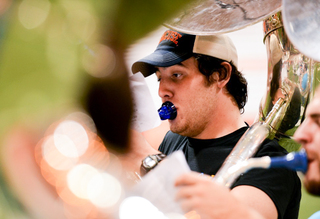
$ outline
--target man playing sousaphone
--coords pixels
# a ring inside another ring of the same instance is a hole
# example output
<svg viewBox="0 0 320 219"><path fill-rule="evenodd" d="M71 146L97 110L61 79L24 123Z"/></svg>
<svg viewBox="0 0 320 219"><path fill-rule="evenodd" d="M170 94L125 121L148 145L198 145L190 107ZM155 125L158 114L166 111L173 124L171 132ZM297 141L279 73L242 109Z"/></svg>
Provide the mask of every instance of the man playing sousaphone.
<svg viewBox="0 0 320 219"><path fill-rule="evenodd" d="M232 196L227 188L216 183L204 177L199 177L199 175L194 173L182 175L177 179L176 184L178 187L177 199L187 210L190 209L195 210L201 217L201 219L212 218L233 218L260 219L265 218L254 210L253 208L246 206L236 198ZM311 103L307 106L306 117L304 121L297 130L294 135L294 139L302 145L308 156L308 168L303 181L306 189L309 193L320 197L320 113L320 87L318 87ZM312 215L309 219L318 219L320 216L320 210Z"/></svg>
<svg viewBox="0 0 320 219"><path fill-rule="evenodd" d="M159 81L159 94L163 102L169 101L175 105L177 112L177 117L169 119L170 128L160 146L151 145L166 156L178 150L182 150L191 170L212 176L216 174L223 162L232 150L238 141L249 127L240 116L247 99L247 82L237 68L237 52L231 40L223 35L196 36L168 30L163 34L156 50L150 55L133 64L132 69L134 73L141 72L146 76L156 73ZM255 169L244 174L231 186L230 197L253 209L252 214L260 215L266 218L297 218L298 214L301 195L301 188L300 181L295 172L286 169L270 170ZM206 202L197 196L199 192L203 194L207 192L198 187L194 187L177 197L186 212L194 209L198 206L210 206L210 199ZM265 140L255 156L281 156L287 153L285 149L280 146L276 140ZM176 184L180 185L189 184L188 177ZM144 161L142 170L150 168ZM237 218L246 218L246 214L243 214ZM161 161L161 155L155 156ZM202 218L211 218L201 214ZM226 214L220 218L228 218ZM150 160L149 156L145 161Z"/></svg>

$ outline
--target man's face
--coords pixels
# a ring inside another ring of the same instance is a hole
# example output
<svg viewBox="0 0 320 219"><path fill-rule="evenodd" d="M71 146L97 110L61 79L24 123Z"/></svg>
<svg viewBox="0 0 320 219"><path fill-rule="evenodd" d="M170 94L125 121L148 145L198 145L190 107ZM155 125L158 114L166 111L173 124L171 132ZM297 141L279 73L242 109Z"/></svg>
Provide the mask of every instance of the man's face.
<svg viewBox="0 0 320 219"><path fill-rule="evenodd" d="M168 67L158 67L158 71L156 72L159 82L159 95L163 102L168 101L172 102L177 107L177 117L173 120L169 120L171 131L188 137L201 138L201 134L210 122L214 121L214 114L217 102L216 91L216 86L214 82L211 86L207 85L205 76L199 72L196 59L192 57L179 64Z"/></svg>
<svg viewBox="0 0 320 219"><path fill-rule="evenodd" d="M304 179L304 184L308 192L312 193L310 194L320 195L320 91L318 88L317 92L312 101L307 107L306 115L306 119L304 121L297 130L294 135L295 140L302 144L302 145L306 150L308 157L308 169Z"/></svg>

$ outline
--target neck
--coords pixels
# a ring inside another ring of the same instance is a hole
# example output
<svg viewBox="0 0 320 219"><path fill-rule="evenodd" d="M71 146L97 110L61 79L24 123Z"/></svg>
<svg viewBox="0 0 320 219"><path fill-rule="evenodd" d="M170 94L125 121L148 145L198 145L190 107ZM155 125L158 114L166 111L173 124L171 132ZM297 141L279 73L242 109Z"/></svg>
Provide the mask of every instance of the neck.
<svg viewBox="0 0 320 219"><path fill-rule="evenodd" d="M201 133L197 136L194 138L203 139L210 139L222 137L235 131L247 125L245 123L240 113L240 111L238 107L234 101L230 101L231 97L225 97L228 98L222 101L223 104L218 105L214 117L207 125L206 129Z"/></svg>

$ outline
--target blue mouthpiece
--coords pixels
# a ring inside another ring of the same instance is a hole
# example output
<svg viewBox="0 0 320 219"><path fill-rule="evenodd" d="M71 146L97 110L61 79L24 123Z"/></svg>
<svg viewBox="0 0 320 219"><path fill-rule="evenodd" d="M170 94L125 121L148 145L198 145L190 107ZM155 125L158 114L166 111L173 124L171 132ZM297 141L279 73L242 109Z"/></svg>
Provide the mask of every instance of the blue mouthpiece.
<svg viewBox="0 0 320 219"><path fill-rule="evenodd" d="M291 169L297 171L299 171L305 174L307 170L308 161L307 156L307 155L304 149L302 149L298 152L292 152L282 157L275 157L271 158L271 162L270 166L271 168L276 167L281 167Z"/></svg>
<svg viewBox="0 0 320 219"><path fill-rule="evenodd" d="M158 109L158 112L161 119L162 120L170 119L171 120L175 119L177 115L177 111L173 103L172 103L168 101L167 101L163 103L160 109Z"/></svg>

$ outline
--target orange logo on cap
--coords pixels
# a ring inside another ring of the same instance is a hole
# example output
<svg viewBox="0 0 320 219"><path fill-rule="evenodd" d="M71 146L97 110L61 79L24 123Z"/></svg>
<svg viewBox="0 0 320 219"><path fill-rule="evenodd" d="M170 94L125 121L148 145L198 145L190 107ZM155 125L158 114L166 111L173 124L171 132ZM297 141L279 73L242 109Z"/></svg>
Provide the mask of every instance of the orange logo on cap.
<svg viewBox="0 0 320 219"><path fill-rule="evenodd" d="M165 40L168 40L176 44L177 46L178 44L179 37L180 38L183 36L177 32L171 30L167 30L162 36L159 42L160 43Z"/></svg>

